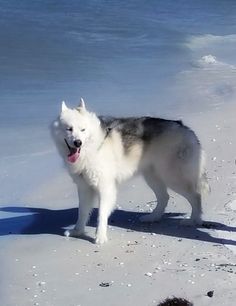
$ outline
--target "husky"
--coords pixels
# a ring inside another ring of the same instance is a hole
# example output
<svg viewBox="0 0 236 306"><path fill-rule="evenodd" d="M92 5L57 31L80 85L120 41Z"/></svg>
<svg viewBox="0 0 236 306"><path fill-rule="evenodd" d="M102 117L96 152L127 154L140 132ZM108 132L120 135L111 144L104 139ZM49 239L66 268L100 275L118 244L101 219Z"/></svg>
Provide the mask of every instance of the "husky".
<svg viewBox="0 0 236 306"><path fill-rule="evenodd" d="M98 222L95 243L102 244L107 241L107 231L108 219L115 207L118 184L130 178L136 174L141 174L156 196L158 204L152 213L145 215L141 218L141 222L156 222L161 219L169 199L167 188L171 189L186 198L192 207L191 217L186 222L195 225L201 225L202 219L201 192L203 188L208 188L204 167L204 157L199 140L193 131L180 121L169 120L151 117L139 117L119 118L99 116L87 110L84 100L82 98L77 108L70 109L63 101L59 117L51 124L51 133L59 153L61 156L70 175L77 187L79 198L79 206L78 219L74 228L65 232L65 236L79 237L85 235L85 228L96 199L99 205Z"/></svg>

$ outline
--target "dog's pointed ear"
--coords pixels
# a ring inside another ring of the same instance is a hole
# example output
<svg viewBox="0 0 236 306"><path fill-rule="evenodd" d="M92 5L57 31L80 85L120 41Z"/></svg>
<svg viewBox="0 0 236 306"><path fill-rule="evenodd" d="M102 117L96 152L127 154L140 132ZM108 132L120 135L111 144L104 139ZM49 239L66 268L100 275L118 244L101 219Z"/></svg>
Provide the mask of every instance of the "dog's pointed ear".
<svg viewBox="0 0 236 306"><path fill-rule="evenodd" d="M61 108L61 112L63 112L67 110L68 110L68 108L65 102L66 101L62 101Z"/></svg>
<svg viewBox="0 0 236 306"><path fill-rule="evenodd" d="M80 101L79 108L84 109L82 110L86 110L86 109L84 100L81 96Z"/></svg>

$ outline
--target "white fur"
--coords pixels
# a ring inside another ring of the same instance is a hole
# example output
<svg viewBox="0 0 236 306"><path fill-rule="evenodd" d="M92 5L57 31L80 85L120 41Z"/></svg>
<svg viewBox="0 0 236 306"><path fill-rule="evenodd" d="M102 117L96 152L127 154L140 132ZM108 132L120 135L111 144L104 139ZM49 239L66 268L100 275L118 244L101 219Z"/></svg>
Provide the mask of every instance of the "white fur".
<svg viewBox="0 0 236 306"><path fill-rule="evenodd" d="M158 221L163 214L169 198L167 191L167 186L187 198L192 207L191 223L201 224L201 195L199 189L201 179L203 175L202 152L199 144L192 136L191 131L185 130L180 132L174 128L170 135L164 135L155 140L149 145L148 150L144 149L144 143L138 142L132 146L128 153L125 154L121 135L114 129L107 138L100 125L100 121L95 114L87 111L82 98L80 105L77 109L69 109L63 101L60 117L52 124L52 135L57 147L72 178L78 189L79 199L79 217L74 229L66 232L66 236L73 236L78 237L84 234L86 225L91 211L94 206L94 201L98 198L99 204L98 226L96 233L96 242L101 244L107 241L107 225L108 219L115 206L117 190L117 184L131 177L137 173L141 173L158 198L158 204L155 210L150 214L142 217L142 221L147 222ZM82 143L79 159L74 163L68 163L67 158L68 150L65 144L65 137L71 146L76 139L80 139ZM177 147L182 145L182 143L189 143L194 153L190 160L185 160L181 157L176 158L173 154ZM72 127L74 131L68 131L67 127Z"/></svg>

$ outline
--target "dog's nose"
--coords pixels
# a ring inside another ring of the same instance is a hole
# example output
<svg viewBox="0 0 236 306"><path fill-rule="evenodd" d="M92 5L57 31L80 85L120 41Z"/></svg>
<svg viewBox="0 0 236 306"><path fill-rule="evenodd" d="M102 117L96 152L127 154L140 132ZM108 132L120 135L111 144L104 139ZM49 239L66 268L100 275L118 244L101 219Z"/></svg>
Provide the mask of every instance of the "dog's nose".
<svg viewBox="0 0 236 306"><path fill-rule="evenodd" d="M74 143L75 147L80 148L82 144L82 141L80 140L75 140Z"/></svg>

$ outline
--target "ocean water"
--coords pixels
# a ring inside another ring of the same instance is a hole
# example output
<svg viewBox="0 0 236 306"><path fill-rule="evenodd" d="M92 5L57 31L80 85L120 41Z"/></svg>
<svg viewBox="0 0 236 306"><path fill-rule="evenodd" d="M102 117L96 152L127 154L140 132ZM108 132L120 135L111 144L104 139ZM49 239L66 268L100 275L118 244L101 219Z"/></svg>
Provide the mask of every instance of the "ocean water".
<svg viewBox="0 0 236 306"><path fill-rule="evenodd" d="M87 101L88 108L102 114L117 115L146 115L167 116L172 118L181 117L183 113L210 110L221 105L234 101L236 96L236 2L232 0L223 1L219 0L180 1L154 0L145 1L137 0L122 1L116 0L92 0L88 1L70 0L30 0L0 0L0 102L1 108L0 117L1 139L0 164L0 181L1 187L0 204L18 203L24 195L44 181L57 173L59 163L49 136L48 125L59 112L61 100L66 100L69 105L76 106L81 96Z"/></svg>

